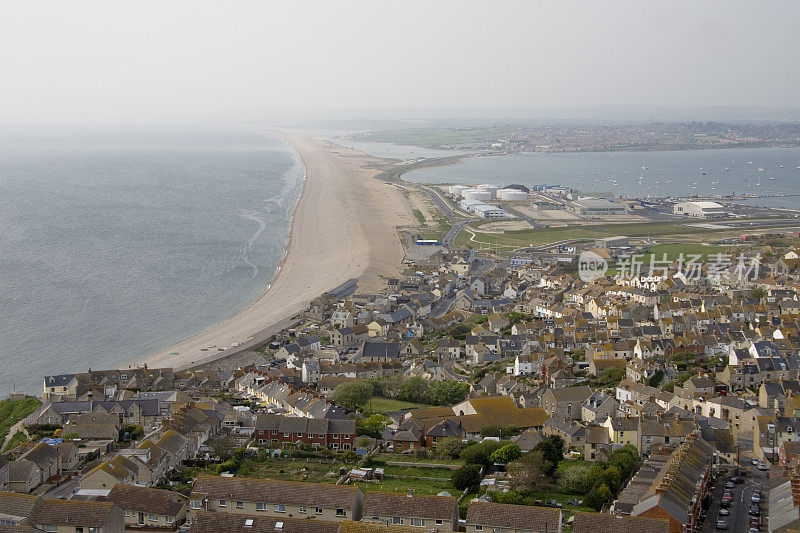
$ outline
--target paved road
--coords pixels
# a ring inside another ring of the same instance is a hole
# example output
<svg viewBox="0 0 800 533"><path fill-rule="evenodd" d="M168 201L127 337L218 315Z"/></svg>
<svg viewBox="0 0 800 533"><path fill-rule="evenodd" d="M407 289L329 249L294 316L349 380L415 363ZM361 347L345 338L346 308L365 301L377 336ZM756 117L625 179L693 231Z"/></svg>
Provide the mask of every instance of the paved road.
<svg viewBox="0 0 800 533"><path fill-rule="evenodd" d="M719 516L719 504L725 491L724 484L734 475L732 474L718 477L707 516L706 521L703 529L704 533L716 533L716 520L721 519L726 520L728 527L726 531L730 533L747 533L750 527L750 516L748 512L751 505L751 496L755 490L759 490L764 499L762 503L761 530L766 530L766 512L765 505L768 485L765 472L760 471L754 466L748 466L751 475L744 477L745 482L730 489L732 497L732 504L729 510L730 514L726 516Z"/></svg>

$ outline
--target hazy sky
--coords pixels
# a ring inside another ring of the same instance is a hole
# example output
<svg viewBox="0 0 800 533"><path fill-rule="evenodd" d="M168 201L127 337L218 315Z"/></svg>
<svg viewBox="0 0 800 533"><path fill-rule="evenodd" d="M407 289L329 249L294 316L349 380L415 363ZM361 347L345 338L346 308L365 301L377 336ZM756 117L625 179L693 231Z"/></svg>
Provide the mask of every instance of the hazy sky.
<svg viewBox="0 0 800 533"><path fill-rule="evenodd" d="M250 108L362 108L403 106L436 107L442 106L475 107L514 106L536 108L632 104L680 106L730 105L800 107L800 1L783 1L558 1L346 1L139 1L119 2L99 1L45 2L25 0L5 2L0 27L0 122L149 120Z"/></svg>

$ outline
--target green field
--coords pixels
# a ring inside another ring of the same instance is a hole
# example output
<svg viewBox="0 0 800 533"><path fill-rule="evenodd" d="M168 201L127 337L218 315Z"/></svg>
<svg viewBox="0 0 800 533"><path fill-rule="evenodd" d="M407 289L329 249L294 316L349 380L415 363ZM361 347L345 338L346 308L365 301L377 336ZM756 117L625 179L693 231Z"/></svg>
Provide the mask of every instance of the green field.
<svg viewBox="0 0 800 533"><path fill-rule="evenodd" d="M0 401L0 444L5 439L9 431L12 426L32 413L41 405L40 401L33 397L26 397L25 399L13 401L9 400L4 400Z"/></svg>
<svg viewBox="0 0 800 533"><path fill-rule="evenodd" d="M530 245L541 245L564 240L580 239L587 240L620 235L636 238L647 237L684 236L689 240L701 240L709 234L739 231L735 228L713 229L700 229L681 222L645 222L641 223L615 223L591 225L558 227L506 231L501 233L480 232L481 223L473 224L463 230L457 237L456 242L458 246L488 247L492 248L496 247L500 252ZM747 227L749 231L759 226ZM470 230L476 233L474 237L470 234ZM770 226L779 229L781 226Z"/></svg>
<svg viewBox="0 0 800 533"><path fill-rule="evenodd" d="M640 253L648 256L653 255L657 259L661 259L666 254L668 260L673 261L677 260L682 253L686 257L690 255L699 255L701 260L705 261L710 257L727 250L731 247L712 245L706 245L698 243L674 243L672 244L664 244L658 245L642 250Z"/></svg>

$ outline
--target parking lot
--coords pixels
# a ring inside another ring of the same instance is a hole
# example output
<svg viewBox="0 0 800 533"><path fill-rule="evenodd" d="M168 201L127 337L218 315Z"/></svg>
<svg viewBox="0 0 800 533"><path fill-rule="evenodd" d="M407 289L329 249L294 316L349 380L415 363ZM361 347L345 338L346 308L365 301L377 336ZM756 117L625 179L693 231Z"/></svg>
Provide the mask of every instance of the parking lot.
<svg viewBox="0 0 800 533"><path fill-rule="evenodd" d="M762 499L761 505L760 526L760 531L766 531L767 500L769 483L766 477L767 472L759 470L753 465L739 467L739 472L747 470L747 475L738 476L744 480L739 484L734 484L733 488L726 489L725 484L736 476L733 468L728 474L720 476L717 480L703 530L707 533L713 533L717 531L725 531L739 533L747 533L751 526L750 522L752 517L748 512L751 507L751 497L755 491L760 492ZM727 516L720 515L720 505L725 492L731 492L731 500ZM717 528L717 522L720 518L725 521L727 529Z"/></svg>

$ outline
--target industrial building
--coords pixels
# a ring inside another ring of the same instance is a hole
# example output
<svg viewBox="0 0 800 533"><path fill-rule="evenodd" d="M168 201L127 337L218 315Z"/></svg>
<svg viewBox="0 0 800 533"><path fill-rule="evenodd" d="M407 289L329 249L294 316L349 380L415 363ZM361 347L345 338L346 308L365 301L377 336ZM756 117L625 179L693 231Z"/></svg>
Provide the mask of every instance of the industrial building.
<svg viewBox="0 0 800 533"><path fill-rule="evenodd" d="M508 214L506 211L495 206L486 204L482 204L473 207L473 212L479 216L483 218L490 219L503 219L507 218Z"/></svg>
<svg viewBox="0 0 800 533"><path fill-rule="evenodd" d="M688 201L674 204L673 209L673 214L698 218L721 218L727 216L723 206L715 202L707 201Z"/></svg>
<svg viewBox="0 0 800 533"><path fill-rule="evenodd" d="M526 192L516 189L505 188L497 191L496 194L497 199L504 201L516 201L525 200L528 198L528 194Z"/></svg>
<svg viewBox="0 0 800 533"><path fill-rule="evenodd" d="M584 197L574 201L572 205L574 211L582 215L623 215L629 213L626 205L613 202L602 198L590 197Z"/></svg>
<svg viewBox="0 0 800 533"><path fill-rule="evenodd" d="M622 248L630 246L630 241L628 237L624 236L615 236L613 237L609 237L597 239L595 242L595 247L600 248Z"/></svg>

